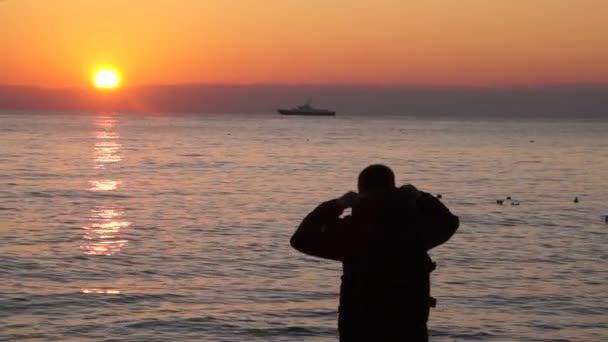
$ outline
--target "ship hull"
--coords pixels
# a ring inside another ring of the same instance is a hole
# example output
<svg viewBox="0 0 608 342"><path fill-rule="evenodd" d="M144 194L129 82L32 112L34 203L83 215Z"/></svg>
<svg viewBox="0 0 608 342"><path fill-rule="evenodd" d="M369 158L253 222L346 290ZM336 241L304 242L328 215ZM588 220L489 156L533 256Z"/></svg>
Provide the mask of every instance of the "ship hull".
<svg viewBox="0 0 608 342"><path fill-rule="evenodd" d="M282 115L290 115L311 116L335 116L336 113L333 111L320 112L316 112L300 111L283 109L279 109L278 112Z"/></svg>

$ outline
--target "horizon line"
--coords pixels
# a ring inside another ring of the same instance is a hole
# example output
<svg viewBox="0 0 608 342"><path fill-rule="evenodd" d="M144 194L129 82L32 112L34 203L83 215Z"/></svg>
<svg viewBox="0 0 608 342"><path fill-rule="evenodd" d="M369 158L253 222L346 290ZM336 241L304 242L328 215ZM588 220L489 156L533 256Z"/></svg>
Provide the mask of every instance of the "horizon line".
<svg viewBox="0 0 608 342"><path fill-rule="evenodd" d="M288 88L307 87L330 88L338 87L343 88L396 89L402 88L419 89L425 89L464 90L468 89L472 90L513 89L546 89L588 87L608 87L608 81L582 81L580 82L537 83L482 84L447 84L403 83L297 83L271 82L254 82L250 83L240 82L214 82L154 83L130 85L123 85L111 92L118 92L125 90L148 88L194 87L281 87ZM57 87L41 85L25 84L4 84L0 83L0 88L13 88L47 90L87 90L98 91L100 90L92 86L69 86Z"/></svg>

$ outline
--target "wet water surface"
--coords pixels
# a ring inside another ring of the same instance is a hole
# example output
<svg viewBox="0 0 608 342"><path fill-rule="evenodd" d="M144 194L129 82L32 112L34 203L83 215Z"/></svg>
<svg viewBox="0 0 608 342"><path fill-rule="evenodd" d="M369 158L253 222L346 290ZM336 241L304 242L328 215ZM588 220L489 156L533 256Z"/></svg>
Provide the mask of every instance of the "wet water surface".
<svg viewBox="0 0 608 342"><path fill-rule="evenodd" d="M340 264L299 255L287 243L299 221L319 203L356 187L356 174L369 163L382 162L392 166L400 183L411 183L428 192L443 194L443 200L461 219L461 228L451 241L431 252L439 267L433 274L433 295L439 299L429 324L433 341L598 341L608 339L608 249L608 226L600 215L608 214L608 122L475 120L437 121L397 117L362 118L355 117L313 118L232 115L182 116L144 116L104 113L96 115L0 115L0 279L0 340L57 341L335 341ZM500 206L495 201L511 196L518 204L506 201Z"/></svg>

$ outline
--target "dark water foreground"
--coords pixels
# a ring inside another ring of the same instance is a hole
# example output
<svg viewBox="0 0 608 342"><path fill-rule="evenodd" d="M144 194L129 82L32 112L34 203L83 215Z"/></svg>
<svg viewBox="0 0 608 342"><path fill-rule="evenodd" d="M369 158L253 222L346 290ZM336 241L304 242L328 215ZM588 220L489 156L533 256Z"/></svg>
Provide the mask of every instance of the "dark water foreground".
<svg viewBox="0 0 608 342"><path fill-rule="evenodd" d="M355 175L370 162L385 162L395 169L400 183L411 182L428 192L443 194L443 200L461 219L461 229L449 243L432 252L439 266L433 277L433 294L440 301L431 314L431 341L600 341L608 338L608 262L608 227L599 216L608 212L608 150L608 122L542 121L429 121L404 118L287 118L276 116L145 117L113 114L52 116L0 115L0 279L0 340L61 341L335 341L339 264L305 257L290 249L287 241L301 217L322 200L355 188ZM521 205L497 205L495 200L510 195Z"/></svg>

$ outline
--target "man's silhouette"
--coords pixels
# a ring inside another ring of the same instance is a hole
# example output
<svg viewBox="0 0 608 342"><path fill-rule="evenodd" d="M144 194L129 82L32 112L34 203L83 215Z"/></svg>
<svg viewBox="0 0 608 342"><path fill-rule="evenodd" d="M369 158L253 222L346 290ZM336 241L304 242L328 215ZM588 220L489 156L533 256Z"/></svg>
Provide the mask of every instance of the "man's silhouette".
<svg viewBox="0 0 608 342"><path fill-rule="evenodd" d="M358 181L359 194L350 192L339 198L324 202L306 216L290 240L291 245L299 251L313 256L341 261L343 266L338 325L341 342L364 341L404 341L409 342L428 341L427 322L429 314L429 308L434 300L430 295L430 273L435 267L427 252L431 249L447 241L459 227L459 220L438 199L409 185L396 188L393 171L383 165L370 165L360 173ZM340 217L346 208L352 208L352 215Z"/></svg>

